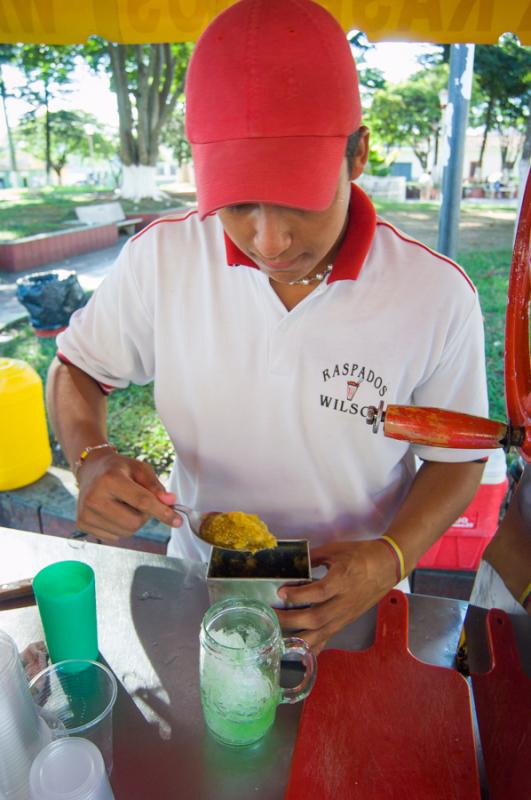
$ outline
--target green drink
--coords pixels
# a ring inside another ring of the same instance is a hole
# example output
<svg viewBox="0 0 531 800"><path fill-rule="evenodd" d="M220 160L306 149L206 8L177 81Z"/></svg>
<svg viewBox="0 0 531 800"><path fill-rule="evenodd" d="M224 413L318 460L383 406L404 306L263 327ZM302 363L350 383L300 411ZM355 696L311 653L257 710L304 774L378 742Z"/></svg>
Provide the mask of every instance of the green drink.
<svg viewBox="0 0 531 800"><path fill-rule="evenodd" d="M208 730L221 743L235 747L250 745L260 740L274 723L277 706L282 703L298 702L309 693L315 679L315 658L301 639L282 639L277 618L271 608L262 603L235 598L219 602L213 605L203 619L200 635L200 683L202 708ZM282 689L279 685L281 655L288 650L301 658L306 668L306 674L301 684L293 689Z"/></svg>
<svg viewBox="0 0 531 800"><path fill-rule="evenodd" d="M274 723L278 700L271 686L269 699L252 707L244 708L231 707L225 704L221 705L211 700L206 692L201 693L204 717L206 724L213 736L222 742L236 747L252 744L260 740Z"/></svg>

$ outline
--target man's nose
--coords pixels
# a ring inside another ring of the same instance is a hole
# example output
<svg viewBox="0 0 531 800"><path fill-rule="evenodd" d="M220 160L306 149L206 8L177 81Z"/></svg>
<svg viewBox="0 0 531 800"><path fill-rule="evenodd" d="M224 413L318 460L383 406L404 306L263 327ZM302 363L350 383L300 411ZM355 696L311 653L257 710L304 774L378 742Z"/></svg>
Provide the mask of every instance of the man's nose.
<svg viewBox="0 0 531 800"><path fill-rule="evenodd" d="M256 208L255 222L254 245L259 255L268 260L276 260L289 250L292 242L292 238L284 209L265 205L261 205Z"/></svg>

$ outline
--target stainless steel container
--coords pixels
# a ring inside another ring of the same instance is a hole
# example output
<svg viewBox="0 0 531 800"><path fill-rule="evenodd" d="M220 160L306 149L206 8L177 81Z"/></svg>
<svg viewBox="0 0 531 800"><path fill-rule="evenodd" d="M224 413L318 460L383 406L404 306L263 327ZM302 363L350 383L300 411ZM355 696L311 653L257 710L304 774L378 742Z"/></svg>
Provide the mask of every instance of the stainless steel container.
<svg viewBox="0 0 531 800"><path fill-rule="evenodd" d="M261 601L273 607L281 608L285 606L277 595L279 587L287 584L296 585L311 582L311 571L308 540L304 539L279 540L276 548L260 551L254 554L213 547L207 570L207 585L211 603L230 597L240 597Z"/></svg>

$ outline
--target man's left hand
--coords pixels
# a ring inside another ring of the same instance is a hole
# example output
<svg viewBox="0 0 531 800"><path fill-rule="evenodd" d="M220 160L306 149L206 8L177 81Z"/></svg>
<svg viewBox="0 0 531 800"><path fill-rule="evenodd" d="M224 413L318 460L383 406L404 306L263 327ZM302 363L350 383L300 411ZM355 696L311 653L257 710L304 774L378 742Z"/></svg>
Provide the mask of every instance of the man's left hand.
<svg viewBox="0 0 531 800"><path fill-rule="evenodd" d="M279 591L279 596L289 604L312 605L308 608L276 610L283 632L292 633L306 640L316 655L321 651L330 637L376 604L396 583L396 564L388 549L376 540L354 542L331 543L312 550L311 554L312 566L325 565L328 569L326 576L321 579L302 586L284 586Z"/></svg>

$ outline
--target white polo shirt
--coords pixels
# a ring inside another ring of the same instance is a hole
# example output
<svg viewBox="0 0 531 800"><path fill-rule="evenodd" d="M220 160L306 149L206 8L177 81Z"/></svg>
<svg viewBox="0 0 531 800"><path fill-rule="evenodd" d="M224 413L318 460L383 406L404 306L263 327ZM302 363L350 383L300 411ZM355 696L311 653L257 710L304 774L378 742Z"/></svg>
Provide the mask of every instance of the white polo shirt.
<svg viewBox="0 0 531 800"><path fill-rule="evenodd" d="M131 239L89 304L72 316L69 329L58 337L59 350L65 357L101 383L115 388L154 381L155 405L177 453L169 487L181 502L200 510L241 510L259 514L279 538L307 537L314 546L328 541L377 537L387 529L410 486L415 471L414 456L436 461L457 462L478 459L490 452L417 447L373 433L366 421L368 408L380 402L442 407L484 416L487 412L482 319L476 290L460 266L402 234L377 217L369 198L353 185L348 230L329 278L288 313L262 272L229 241L216 214L200 221L196 213L158 220ZM168 554L206 560L210 549L196 540L185 526L173 531Z"/></svg>

